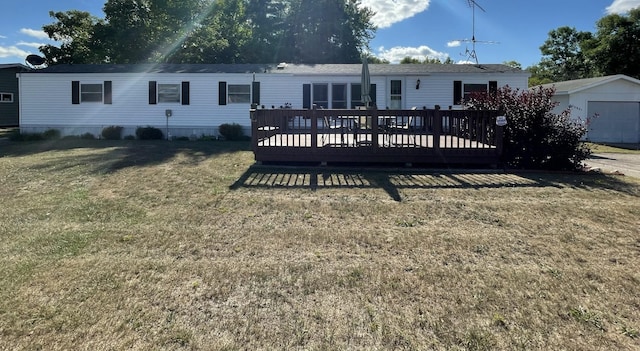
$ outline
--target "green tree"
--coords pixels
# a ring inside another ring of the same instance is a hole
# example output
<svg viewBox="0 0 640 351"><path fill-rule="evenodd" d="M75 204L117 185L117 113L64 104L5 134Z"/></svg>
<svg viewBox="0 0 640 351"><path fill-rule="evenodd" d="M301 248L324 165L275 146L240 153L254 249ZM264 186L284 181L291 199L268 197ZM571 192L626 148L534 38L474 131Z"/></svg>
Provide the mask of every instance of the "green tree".
<svg viewBox="0 0 640 351"><path fill-rule="evenodd" d="M503 64L510 67L518 69L522 69L522 65L518 62L514 60L510 61L504 61Z"/></svg>
<svg viewBox="0 0 640 351"><path fill-rule="evenodd" d="M49 12L50 17L55 18L57 22L43 26L43 30L51 39L62 43L59 47L49 44L40 47L40 50L43 54L48 64L75 63L97 63L103 61L104 53L102 50L101 43L93 40L95 26L102 23L101 20L87 12L74 10L66 12Z"/></svg>
<svg viewBox="0 0 640 351"><path fill-rule="evenodd" d="M50 63L99 63L104 62L121 63L165 62L174 63L269 63L285 61L297 63L358 63L362 53L366 52L375 29L371 22L372 12L361 5L360 0L321 0L317 1L295 0L108 0L103 8L105 15L104 20L98 19L85 12L71 11L52 14L57 22L43 27L51 38L63 41L60 47L49 45L41 49Z"/></svg>
<svg viewBox="0 0 640 351"><path fill-rule="evenodd" d="M632 10L626 15L613 14L604 17L597 22L597 30L596 35L585 43L585 52L602 75L625 74L640 79L640 7Z"/></svg>
<svg viewBox="0 0 640 351"><path fill-rule="evenodd" d="M582 50L582 44L592 38L592 34L588 32L581 32L571 27L564 26L549 32L549 37L540 48L543 57L539 65L543 70L548 71L553 81L563 81L591 77L593 73L591 65L586 58Z"/></svg>
<svg viewBox="0 0 640 351"><path fill-rule="evenodd" d="M400 64L420 64L423 62L419 60L419 59L408 56L406 57L404 57L400 62Z"/></svg>
<svg viewBox="0 0 640 351"><path fill-rule="evenodd" d="M538 64L531 66L527 67L526 69L531 75L528 83L529 87L537 86L554 82L552 73Z"/></svg>
<svg viewBox="0 0 640 351"><path fill-rule="evenodd" d="M368 55L367 58L367 62L373 64L390 64L390 61L386 60L387 59L382 59L372 55Z"/></svg>
<svg viewBox="0 0 640 351"><path fill-rule="evenodd" d="M362 8L359 0L321 0L315 1L293 0L287 23L287 28L283 42L288 50L280 55L290 62L301 63L355 63L360 62L361 53L368 49L368 43L373 36L375 28L370 22L373 12L367 8Z"/></svg>
<svg viewBox="0 0 640 351"><path fill-rule="evenodd" d="M439 60L441 59L427 57L423 60L422 61L416 58L411 57L407 56L400 61L400 64L452 64L456 63L449 57L444 61Z"/></svg>
<svg viewBox="0 0 640 351"><path fill-rule="evenodd" d="M206 8L204 14L197 19L196 24L189 33L185 33L183 39L179 41L181 45L177 47L169 62L176 63L244 63L253 58L247 48L253 34L246 11L245 2L241 0L216 0Z"/></svg>

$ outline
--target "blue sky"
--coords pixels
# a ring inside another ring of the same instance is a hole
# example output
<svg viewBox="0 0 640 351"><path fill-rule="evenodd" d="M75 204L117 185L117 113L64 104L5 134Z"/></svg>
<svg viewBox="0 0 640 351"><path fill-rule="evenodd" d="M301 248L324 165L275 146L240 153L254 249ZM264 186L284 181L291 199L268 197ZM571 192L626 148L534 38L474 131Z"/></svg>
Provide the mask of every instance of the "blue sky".
<svg viewBox="0 0 640 351"><path fill-rule="evenodd" d="M515 60L525 67L538 63L541 57L539 48L547 38L549 31L562 26L574 27L579 30L594 32L597 20L610 13L624 13L630 9L640 6L640 0L475 0L485 11L475 8L475 40L497 42L492 44L477 43L475 49L479 63L499 63ZM370 44L372 54L395 63L407 56L422 58L427 57L444 59L450 57L457 62L468 61L469 57L465 52L473 49L471 43L457 40L471 38L473 33L473 12L468 0L360 0L377 13L373 21L379 28ZM86 11L103 18L102 8L104 0L6 0L0 13L0 63L23 63L27 54L38 53L37 46L51 42L42 31L42 26L54 22L49 16L49 11L65 11L73 9Z"/></svg>

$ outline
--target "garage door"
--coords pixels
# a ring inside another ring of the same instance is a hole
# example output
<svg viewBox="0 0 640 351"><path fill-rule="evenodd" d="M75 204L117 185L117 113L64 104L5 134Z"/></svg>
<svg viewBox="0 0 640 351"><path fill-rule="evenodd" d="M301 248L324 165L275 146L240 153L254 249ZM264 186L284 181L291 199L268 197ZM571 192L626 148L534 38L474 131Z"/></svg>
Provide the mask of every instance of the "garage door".
<svg viewBox="0 0 640 351"><path fill-rule="evenodd" d="M640 102L604 102L590 101L588 104L588 116L593 116L597 114L597 118L592 119L589 127L588 140L595 142L624 143L640 143Z"/></svg>

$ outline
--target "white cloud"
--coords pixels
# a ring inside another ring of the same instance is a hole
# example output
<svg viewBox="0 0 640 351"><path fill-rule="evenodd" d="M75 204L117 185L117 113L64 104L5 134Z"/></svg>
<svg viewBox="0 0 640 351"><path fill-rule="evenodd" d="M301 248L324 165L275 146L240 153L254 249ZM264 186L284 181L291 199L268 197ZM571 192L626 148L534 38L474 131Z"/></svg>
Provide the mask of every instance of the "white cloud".
<svg viewBox="0 0 640 351"><path fill-rule="evenodd" d="M461 41L457 40L453 40L455 41L451 41L447 43L447 47L457 47L461 46Z"/></svg>
<svg viewBox="0 0 640 351"><path fill-rule="evenodd" d="M623 14L634 8L640 7L640 0L614 0L612 4L606 8L607 14Z"/></svg>
<svg viewBox="0 0 640 351"><path fill-rule="evenodd" d="M39 39L49 39L49 37L45 32L41 30L36 30L27 28L23 28L19 31L23 34Z"/></svg>
<svg viewBox="0 0 640 351"><path fill-rule="evenodd" d="M0 58L16 57L22 60L23 60L27 57L26 56L30 54L30 52L25 51L15 46L11 46L7 47L0 46Z"/></svg>
<svg viewBox="0 0 640 351"><path fill-rule="evenodd" d="M26 42L22 41L20 42L19 42L15 45L21 46L25 46L34 48L38 49L40 47L46 45L42 43L32 42Z"/></svg>
<svg viewBox="0 0 640 351"><path fill-rule="evenodd" d="M363 0L362 5L369 8L375 12L375 14L372 19L373 24L380 28L384 28L389 27L393 24L402 21L426 10L429 6L430 0Z"/></svg>
<svg viewBox="0 0 640 351"><path fill-rule="evenodd" d="M3 35L0 35L0 39L6 39L7 37Z"/></svg>
<svg viewBox="0 0 640 351"><path fill-rule="evenodd" d="M394 47L387 50L383 47L380 47L376 56L382 59L385 59L392 63L399 63L402 59L406 57L410 57L422 60L426 58L432 58L438 59L442 61L446 60L449 55L445 53L436 51L428 47L423 45L418 47Z"/></svg>

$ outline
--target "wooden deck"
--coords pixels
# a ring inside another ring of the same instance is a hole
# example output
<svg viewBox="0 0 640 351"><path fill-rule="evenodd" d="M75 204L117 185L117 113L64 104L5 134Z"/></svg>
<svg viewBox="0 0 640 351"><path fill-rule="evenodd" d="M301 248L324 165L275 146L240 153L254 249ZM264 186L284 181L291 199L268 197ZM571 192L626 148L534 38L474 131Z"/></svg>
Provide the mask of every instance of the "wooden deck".
<svg viewBox="0 0 640 351"><path fill-rule="evenodd" d="M498 165L502 150L502 128L495 125L496 111L438 110L327 110L260 109L251 111L253 151L257 162L294 162L393 163L426 164L481 164Z"/></svg>

